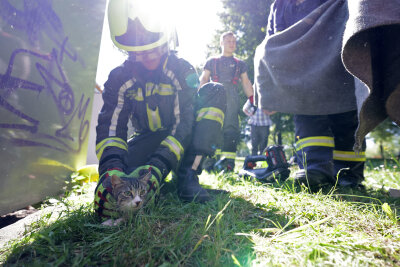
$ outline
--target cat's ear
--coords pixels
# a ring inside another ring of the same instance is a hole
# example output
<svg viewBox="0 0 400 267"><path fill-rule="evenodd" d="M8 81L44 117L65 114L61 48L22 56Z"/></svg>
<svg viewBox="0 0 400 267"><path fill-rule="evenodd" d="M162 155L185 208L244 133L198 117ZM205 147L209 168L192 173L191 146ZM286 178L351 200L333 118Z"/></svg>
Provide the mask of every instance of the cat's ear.
<svg viewBox="0 0 400 267"><path fill-rule="evenodd" d="M113 176L112 174L111 181L113 187L114 187L122 183L122 180L118 176L114 174Z"/></svg>
<svg viewBox="0 0 400 267"><path fill-rule="evenodd" d="M149 172L142 177L141 178L143 181L148 182L150 179L152 175L150 170Z"/></svg>

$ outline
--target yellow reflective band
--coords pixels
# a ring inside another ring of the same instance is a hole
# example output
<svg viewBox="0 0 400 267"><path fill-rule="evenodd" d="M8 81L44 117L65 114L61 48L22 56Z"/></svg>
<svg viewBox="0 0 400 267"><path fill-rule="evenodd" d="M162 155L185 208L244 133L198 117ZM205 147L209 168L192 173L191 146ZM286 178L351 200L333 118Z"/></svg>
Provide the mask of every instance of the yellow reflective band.
<svg viewBox="0 0 400 267"><path fill-rule="evenodd" d="M163 65L163 71L167 70L166 69L167 64L168 62L168 58L167 56Z"/></svg>
<svg viewBox="0 0 400 267"><path fill-rule="evenodd" d="M313 146L333 147L334 147L334 139L333 137L325 136L312 136L314 137L309 137L301 139L296 142L296 151L298 151L306 147Z"/></svg>
<svg viewBox="0 0 400 267"><path fill-rule="evenodd" d="M215 151L215 155L221 155L222 153L221 149L216 149Z"/></svg>
<svg viewBox="0 0 400 267"><path fill-rule="evenodd" d="M143 90L140 86L137 90L136 94L132 93L134 94L132 94L135 100L138 101L143 101L143 99L144 101Z"/></svg>
<svg viewBox="0 0 400 267"><path fill-rule="evenodd" d="M172 82L176 89L177 90L182 90L182 88L179 82L176 78L174 73L170 70L166 68L164 68L163 71L166 76L171 79Z"/></svg>
<svg viewBox="0 0 400 267"><path fill-rule="evenodd" d="M168 39L167 38L169 37L164 34L159 40L153 43L147 45L141 46L127 46L123 45L117 41L115 39L116 36L111 36L112 38L112 40L118 47L119 48L126 51L138 52L151 50L151 49L159 47L166 43L167 43Z"/></svg>
<svg viewBox="0 0 400 267"><path fill-rule="evenodd" d="M158 129L162 128L161 123L161 119L159 113L159 111L158 106L154 111L148 107L148 104L146 104L147 110L147 114L149 123L149 127L151 131L155 131Z"/></svg>
<svg viewBox="0 0 400 267"><path fill-rule="evenodd" d="M183 154L184 150L182 146L179 141L172 136L168 136L166 139L161 142L161 145L163 145L169 148L170 151L174 153L178 161L180 161L181 155Z"/></svg>
<svg viewBox="0 0 400 267"><path fill-rule="evenodd" d="M224 157L230 159L235 159L236 157L236 153L234 152L230 152L222 151L221 153L221 157Z"/></svg>
<svg viewBox="0 0 400 267"><path fill-rule="evenodd" d="M175 95L174 106L174 112L175 122L172 128L171 135L174 135L176 132L177 127L180 123L181 118L180 120L181 115L180 112L179 95L177 94Z"/></svg>
<svg viewBox="0 0 400 267"><path fill-rule="evenodd" d="M156 84L149 82L147 83L146 84L146 97L157 94L162 95L173 95L174 93L172 86L169 84L161 83L156 85Z"/></svg>
<svg viewBox="0 0 400 267"><path fill-rule="evenodd" d="M366 161L366 159L365 152L355 153L357 152L351 151L340 151L334 150L333 153L333 158L334 160L345 161L351 161L362 162Z"/></svg>
<svg viewBox="0 0 400 267"><path fill-rule="evenodd" d="M154 90L160 95L173 95L174 93L174 91L171 85L169 84L165 84L161 83L160 82L159 87L155 88L158 90Z"/></svg>
<svg viewBox="0 0 400 267"><path fill-rule="evenodd" d="M111 119L111 123L109 127L109 132L108 136L114 136L116 135L116 131L119 115L123 107L125 99L125 93L128 88L132 87L136 80L132 79L125 82L120 88L119 87L117 104L115 108Z"/></svg>
<svg viewBox="0 0 400 267"><path fill-rule="evenodd" d="M155 83L146 83L146 97L157 94L160 95L165 96L172 95L174 94L174 90L170 84L161 83L158 85L153 84ZM138 88L136 92L129 93L129 97L133 98L137 101L144 101L143 90L142 88Z"/></svg>
<svg viewBox="0 0 400 267"><path fill-rule="evenodd" d="M110 147L117 147L123 150L128 150L128 146L126 142L122 139L117 137L111 137L103 140L99 143L96 146L96 153L98 160L100 160L102 155L105 148Z"/></svg>
<svg viewBox="0 0 400 267"><path fill-rule="evenodd" d="M207 119L216 121L221 124L221 128L223 125L224 117L224 113L220 109L213 107L209 107L207 108L203 108L198 111L196 121L199 121L203 119Z"/></svg>
<svg viewBox="0 0 400 267"><path fill-rule="evenodd" d="M158 91L157 87L158 87L157 85L151 82L147 82L145 86L145 91L146 97L148 97L152 95L156 91Z"/></svg>

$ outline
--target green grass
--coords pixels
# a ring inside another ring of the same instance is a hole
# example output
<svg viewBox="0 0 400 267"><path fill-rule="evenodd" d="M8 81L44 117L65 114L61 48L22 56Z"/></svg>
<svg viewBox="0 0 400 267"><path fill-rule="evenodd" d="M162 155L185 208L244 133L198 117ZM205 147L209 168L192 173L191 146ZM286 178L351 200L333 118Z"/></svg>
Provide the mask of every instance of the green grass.
<svg viewBox="0 0 400 267"><path fill-rule="evenodd" d="M400 266L400 244L399 211L400 199L391 199L382 185L398 188L400 179L398 169L379 168L366 170L366 190L327 190L312 194L307 189L295 187L291 179L281 184L265 184L243 180L234 174L212 175L205 173L201 176L202 183L210 188L224 189L230 193L216 195L214 200L205 204L184 203L177 199L175 182L170 180L165 184L159 204L143 210L129 218L128 222L117 227L103 227L92 211L93 192L95 184L91 183L78 187L63 199L50 203L61 207L62 213L47 214L30 226L23 238L15 241L0 250L0 260L4 265L31 266L224 266Z"/></svg>

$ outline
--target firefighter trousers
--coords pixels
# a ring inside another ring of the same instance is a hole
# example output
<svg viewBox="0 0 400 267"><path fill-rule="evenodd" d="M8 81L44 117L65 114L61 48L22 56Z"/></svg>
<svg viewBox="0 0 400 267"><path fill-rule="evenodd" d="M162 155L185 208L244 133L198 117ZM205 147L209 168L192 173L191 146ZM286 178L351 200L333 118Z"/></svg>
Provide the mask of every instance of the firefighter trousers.
<svg viewBox="0 0 400 267"><path fill-rule="evenodd" d="M361 152L357 153L353 151L353 146L355 142L354 135L358 124L357 111L351 111L343 113L327 115L294 115L297 163L301 169L310 170L321 173L332 178L334 182L338 176L340 181L340 179L350 179L352 183L359 184L364 178L363 174L365 159L365 140ZM346 177L341 178L345 173Z"/></svg>

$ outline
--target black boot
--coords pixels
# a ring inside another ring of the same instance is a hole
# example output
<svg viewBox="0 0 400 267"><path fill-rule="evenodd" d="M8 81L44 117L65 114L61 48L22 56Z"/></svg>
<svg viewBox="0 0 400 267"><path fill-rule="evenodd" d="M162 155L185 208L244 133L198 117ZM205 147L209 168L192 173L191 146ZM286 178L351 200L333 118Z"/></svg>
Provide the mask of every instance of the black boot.
<svg viewBox="0 0 400 267"><path fill-rule="evenodd" d="M205 202L210 200L210 196L206 190L200 186L198 177L196 171L190 168L190 170L189 168L184 176L179 176L178 179L178 195L181 200L191 202L193 201L201 203Z"/></svg>
<svg viewBox="0 0 400 267"><path fill-rule="evenodd" d="M300 184L303 184L313 189L317 189L322 187L326 185L333 185L336 183L335 182L332 177L328 176L325 174L321 172L314 170L310 170L306 171L302 169L295 173L295 177L294 180Z"/></svg>
<svg viewBox="0 0 400 267"><path fill-rule="evenodd" d="M361 170L343 169L339 171L338 176L338 185L342 187L347 187L363 189L365 187L361 184L364 179L363 172L362 168Z"/></svg>

